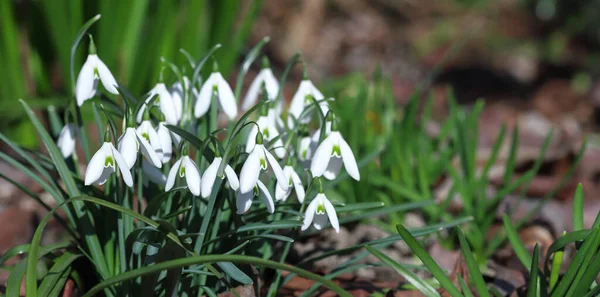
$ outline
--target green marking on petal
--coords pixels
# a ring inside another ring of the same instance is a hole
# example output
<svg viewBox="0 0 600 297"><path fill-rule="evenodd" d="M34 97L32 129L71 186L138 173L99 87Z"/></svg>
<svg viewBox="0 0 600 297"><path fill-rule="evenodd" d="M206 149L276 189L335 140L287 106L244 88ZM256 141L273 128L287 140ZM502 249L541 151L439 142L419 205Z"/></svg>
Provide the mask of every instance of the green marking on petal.
<svg viewBox="0 0 600 297"><path fill-rule="evenodd" d="M341 151L339 145L333 145L332 152L332 156L334 156L341 157Z"/></svg>
<svg viewBox="0 0 600 297"><path fill-rule="evenodd" d="M185 170L186 172L185 166L182 165L179 170L179 174L181 178L182 176L182 179L185 175Z"/></svg>
<svg viewBox="0 0 600 297"><path fill-rule="evenodd" d="M253 196L259 196L260 193L259 192L258 186L255 185L253 189Z"/></svg>
<svg viewBox="0 0 600 297"><path fill-rule="evenodd" d="M289 181L289 185L292 186L293 182L292 178L290 175Z"/></svg>
<svg viewBox="0 0 600 297"><path fill-rule="evenodd" d="M267 168L267 163L265 159L263 158L261 158L260 161L260 166L262 170L266 170Z"/></svg>
<svg viewBox="0 0 600 297"><path fill-rule="evenodd" d="M158 105L160 102L160 98L161 100L160 95L157 95L156 100L154 102L155 105Z"/></svg>
<svg viewBox="0 0 600 297"><path fill-rule="evenodd" d="M319 203L316 209L316 214L325 214L325 208L323 203Z"/></svg>
<svg viewBox="0 0 600 297"><path fill-rule="evenodd" d="M218 86L217 85L213 85L212 90L213 88L213 92L216 92L214 93L218 92Z"/></svg>
<svg viewBox="0 0 600 297"><path fill-rule="evenodd" d="M148 141L150 141L148 133L142 133L141 135Z"/></svg>
<svg viewBox="0 0 600 297"><path fill-rule="evenodd" d="M94 71L94 77L97 78L99 77L99 73L97 68L95 66Z"/></svg>
<svg viewBox="0 0 600 297"><path fill-rule="evenodd" d="M114 160L112 156L106 156L105 161L104 167L106 168L107 167L114 167Z"/></svg>
<svg viewBox="0 0 600 297"><path fill-rule="evenodd" d="M262 133L264 137L268 139L269 137L269 131L266 127L265 129L263 129Z"/></svg>

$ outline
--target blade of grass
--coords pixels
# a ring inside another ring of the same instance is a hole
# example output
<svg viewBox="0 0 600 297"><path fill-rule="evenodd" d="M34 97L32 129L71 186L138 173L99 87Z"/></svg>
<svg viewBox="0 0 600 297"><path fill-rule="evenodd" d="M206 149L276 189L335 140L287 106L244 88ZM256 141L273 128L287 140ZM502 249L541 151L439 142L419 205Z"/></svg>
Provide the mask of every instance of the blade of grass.
<svg viewBox="0 0 600 297"><path fill-rule="evenodd" d="M407 281L414 286L423 294L428 297L438 297L440 296L436 290L430 285L422 279L392 259L375 248L368 245L364 247L374 256L393 269L398 273Z"/></svg>
<svg viewBox="0 0 600 297"><path fill-rule="evenodd" d="M405 227L401 225L397 225L398 232L402 238L411 249L413 252L423 263L429 270L434 277L446 291L450 296L455 297L462 297L462 295L445 273L437 264L429 254L417 241L413 236Z"/></svg>

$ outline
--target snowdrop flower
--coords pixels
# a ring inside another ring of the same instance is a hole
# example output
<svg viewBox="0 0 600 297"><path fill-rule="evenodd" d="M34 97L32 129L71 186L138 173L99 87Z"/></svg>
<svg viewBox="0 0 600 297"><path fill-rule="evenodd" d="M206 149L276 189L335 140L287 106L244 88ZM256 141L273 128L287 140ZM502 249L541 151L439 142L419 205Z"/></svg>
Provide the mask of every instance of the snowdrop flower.
<svg viewBox="0 0 600 297"><path fill-rule="evenodd" d="M288 159L288 164L283 168L283 172L286 177L288 181L289 186L287 191L285 191L278 186L276 186L275 197L277 201L281 200L286 201L289 197L292 191L292 187L294 189L299 202L302 203L304 200L305 195L305 191L303 187L302 182L300 178L294 169L292 165L291 159Z"/></svg>
<svg viewBox="0 0 600 297"><path fill-rule="evenodd" d="M319 91L309 79L305 68L304 71L304 77L292 99L289 109L288 124L290 128L294 127L294 119L302 123L308 123L310 120L310 115L303 116L302 120L299 118L303 112L306 107L312 105L312 101L309 96L311 96L318 101L323 100L324 98L323 94ZM325 101L318 103L321 108L321 112L325 115L327 114L329 110L328 103Z"/></svg>
<svg viewBox="0 0 600 297"><path fill-rule="evenodd" d="M117 83L114 77L105 64L97 57L96 47L90 34L90 43L88 52L88 56L79 73L77 80L75 89L77 104L80 106L87 100L95 96L98 84L98 80L100 80L107 91L113 94L119 94L119 93L116 87Z"/></svg>
<svg viewBox="0 0 600 297"><path fill-rule="evenodd" d="M184 148L182 150L182 157L174 164L169 173L167 179L166 184L165 191L168 191L172 189L175 183L177 176L181 178L185 178L186 184L191 193L195 196L200 196L200 191L201 179L199 171L194 161L188 156L187 152L187 148L184 144Z"/></svg>
<svg viewBox="0 0 600 297"><path fill-rule="evenodd" d="M159 157L156 153L149 141L157 143L158 141L156 133L152 127L150 121L148 120L143 121L141 126L137 130L133 127L132 119L123 135L119 138L118 143L119 152L123 157L130 170L134 166L137 159L138 152L141 151L144 157L145 157L156 167L160 168L162 164Z"/></svg>
<svg viewBox="0 0 600 297"><path fill-rule="evenodd" d="M221 107L230 120L234 119L237 115L237 105L233 91L218 69L216 62L213 65L213 71L201 88L194 109L194 114L196 118L199 118L206 114L210 107L213 94L216 96Z"/></svg>
<svg viewBox="0 0 600 297"><path fill-rule="evenodd" d="M78 127L73 123L67 123L62 129L57 140L57 144L64 158L67 158L71 156L75 150L76 136L78 132Z"/></svg>
<svg viewBox="0 0 600 297"><path fill-rule="evenodd" d="M217 176L219 167L220 167L223 160L220 156L217 149L215 149L216 154L212 162L209 166L204 173L202 177L201 192L203 198L206 198L210 196ZM231 188L236 192L239 188L239 181L237 176L235 172L231 166L227 164L224 168L224 175L219 177L223 180L226 176L228 181Z"/></svg>
<svg viewBox="0 0 600 297"><path fill-rule="evenodd" d="M160 156L162 163L168 163L172 156L172 142L171 133L166 126L166 122L159 122L157 127L156 132L158 138L161 154ZM151 143L152 145L152 140Z"/></svg>
<svg viewBox="0 0 600 297"><path fill-rule="evenodd" d="M183 109L185 94L184 92L189 89L190 85L190 81L187 76L183 76L183 80L184 82L183 87L180 81L176 81L171 87L170 92L175 108L178 122L180 121L184 115L183 114ZM194 87L192 90L192 102L194 102L198 95L198 90Z"/></svg>
<svg viewBox="0 0 600 297"><path fill-rule="evenodd" d="M255 146L256 142L256 137L259 131L260 131L265 140L268 142L273 139L278 138L273 145L275 148L275 153L279 159L285 157L286 151L283 145L283 140L279 137L279 132L276 126L274 113L270 112L267 104L262 106L262 107L260 116L256 122L257 125L253 125L249 134L248 139L246 145L246 152L249 153L252 151Z"/></svg>
<svg viewBox="0 0 600 297"><path fill-rule="evenodd" d="M146 186L148 186L148 181L150 181L159 185L165 185L167 179L163 172L152 164L150 163L146 160L142 160L142 170L144 174L143 177L145 187Z"/></svg>
<svg viewBox="0 0 600 297"><path fill-rule="evenodd" d="M316 228L314 229L321 230L325 226L328 220L337 233L339 233L339 223L335 209L331 203L323 193L319 193L310 203L307 208L305 214L303 224L301 230L303 231L309 228L311 224Z"/></svg>
<svg viewBox="0 0 600 297"><path fill-rule="evenodd" d="M321 143L317 148L311 163L311 169L313 176L323 176L328 179L331 180L335 179L339 173L343 164L346 170L351 177L358 181L360 180L360 175L355 158L351 149L340 133L337 128L337 124L332 118L332 131Z"/></svg>
<svg viewBox="0 0 600 297"><path fill-rule="evenodd" d="M104 143L100 148L93 156L89 163L85 173L85 186L93 184L100 185L104 184L112 173L116 171L116 167L118 167L120 171L124 181L127 186L132 187L133 183L132 177L128 166L123 157L110 141L110 136L107 129L104 139Z"/></svg>
<svg viewBox="0 0 600 297"><path fill-rule="evenodd" d="M249 210L255 196L262 196L265 204L269 213L274 213L274 203L271 195L265 185L259 180L257 180L256 184L251 191L246 192L248 193L242 193L238 190L236 198L237 212L238 214L242 214Z"/></svg>
<svg viewBox="0 0 600 297"><path fill-rule="evenodd" d="M267 170L269 164L277 179L278 184L283 190L287 191L289 186L285 176L280 166L272 155L264 146L262 133L258 132L256 136L256 144L242 167L240 175L240 191L243 195L254 189L259 179L260 174L262 170Z"/></svg>
<svg viewBox="0 0 600 297"><path fill-rule="evenodd" d="M148 106L156 95L158 97L154 102L155 105L159 105L161 112L164 116L167 123L172 125L176 125L179 119L177 115L176 106L171 95L168 91L166 87L161 78L155 86L149 93L149 95L144 104L140 109L137 115L136 120L139 124L142 120L145 110L150 107Z"/></svg>
<svg viewBox="0 0 600 297"><path fill-rule="evenodd" d="M264 84L269 100L276 100L279 90L279 84L272 71L270 67L270 63L266 57L263 57L262 68L250 86L245 97L242 107L243 110L248 110L257 103L261 89L261 85Z"/></svg>

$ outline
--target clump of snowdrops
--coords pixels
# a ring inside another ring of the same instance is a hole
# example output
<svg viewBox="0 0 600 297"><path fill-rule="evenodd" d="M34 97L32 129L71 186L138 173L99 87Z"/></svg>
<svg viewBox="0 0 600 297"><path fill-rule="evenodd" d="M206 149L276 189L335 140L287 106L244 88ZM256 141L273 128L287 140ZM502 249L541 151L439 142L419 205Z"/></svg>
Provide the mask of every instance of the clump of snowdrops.
<svg viewBox="0 0 600 297"><path fill-rule="evenodd" d="M56 200L59 206L52 208L35 194L23 189L50 211L40 223L30 244L13 248L0 258L0 265L16 254L27 253L27 259L14 267L7 285L7 296L19 296L20 280L25 276L27 296L57 296L69 279L89 297L101 292L107 296L196 296L229 290L241 284L252 285L258 294L274 295L286 280L281 275L283 270L317 281L341 295L349 295L328 278L285 264L292 243L297 238L329 227L339 233L341 212L360 212L356 217L347 216L345 222L357 221L366 215L360 211L382 207L382 203L343 204L330 201L325 191L331 181L342 178L361 179L354 153L338 129L340 120L328 104L334 99L323 95L308 77L304 62L304 75L288 107L280 89L292 68L299 64L299 55L293 56L278 80L263 56L259 72L246 91L242 92L242 83L249 68L255 64L268 37L252 48L241 66L234 89L219 71L218 62L212 55L220 48L218 44L198 60L182 50L189 63L177 66L163 58L163 67L154 87L139 98L130 92L103 62L90 35L88 56L77 74L72 70L74 96L72 104L65 111L61 130L53 138L25 101L21 101L50 155L28 151L2 137L33 169L3 154L3 158L35 180ZM53 216L72 237L66 242L48 246L40 245L44 228ZM87 22L72 45L71 61L88 28L98 20L99 16ZM98 132L96 144L89 128L92 124ZM263 284L269 285L268 291L261 288ZM10 177L2 177L18 185Z"/></svg>

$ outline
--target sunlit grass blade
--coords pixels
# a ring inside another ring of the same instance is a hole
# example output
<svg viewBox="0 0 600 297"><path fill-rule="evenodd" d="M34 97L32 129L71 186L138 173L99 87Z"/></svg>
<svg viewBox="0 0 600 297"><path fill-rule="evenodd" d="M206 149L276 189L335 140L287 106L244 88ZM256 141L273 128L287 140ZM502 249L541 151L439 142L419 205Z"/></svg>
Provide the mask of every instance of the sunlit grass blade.
<svg viewBox="0 0 600 297"><path fill-rule="evenodd" d="M531 264L532 260L531 256L525 247L519 236L517 231L514 225L513 225L509 216L503 213L503 221L506 232L510 243L514 250L517 257L524 266L529 268L530 263Z"/></svg>
<svg viewBox="0 0 600 297"><path fill-rule="evenodd" d="M553 253L552 264L550 270L550 272L546 271L546 275L549 275L549 290L553 290L558 281L560 274L561 267L563 262L564 253L564 249L559 249ZM549 258L549 254L545 257ZM563 233L564 237L565 233Z"/></svg>
<svg viewBox="0 0 600 297"><path fill-rule="evenodd" d="M462 297L462 295L445 273L437 264L429 254L417 241L405 227L401 225L397 225L397 228L400 235L416 256L419 258L449 295L453 297Z"/></svg>
<svg viewBox="0 0 600 297"><path fill-rule="evenodd" d="M478 294L481 297L490 297L486 284L480 271L476 261L474 257L462 231L459 227L457 232L460 245L463 255L471 276L471 282L474 284Z"/></svg>
<svg viewBox="0 0 600 297"><path fill-rule="evenodd" d="M232 263L230 262L217 262L216 264L222 269L225 274L229 276L233 279L241 283L246 285L253 284L253 282L251 278Z"/></svg>
<svg viewBox="0 0 600 297"><path fill-rule="evenodd" d="M538 295L538 268L539 248L537 244L536 244L533 251L533 256L531 264L529 267L530 273L529 277L527 293L527 297L537 297Z"/></svg>
<svg viewBox="0 0 600 297"><path fill-rule="evenodd" d="M600 244L600 227L592 230L579 249L564 275L556 287L552 292L551 297L562 297L566 295L572 285L577 285L574 282L579 271L582 270L582 266L586 267L589 265L589 261Z"/></svg>
<svg viewBox="0 0 600 297"><path fill-rule="evenodd" d="M66 252L60 256L53 261L53 265L43 279L39 287L39 295L47 297L55 297L62 293L63 287L69 277L72 269L73 262L83 257L83 255L78 253L76 254L70 252Z"/></svg>
<svg viewBox="0 0 600 297"><path fill-rule="evenodd" d="M573 227L573 231L583 230L584 225L583 210L584 206L583 195L583 187L581 183L579 183L576 190L573 200L572 220Z"/></svg>
<svg viewBox="0 0 600 297"><path fill-rule="evenodd" d="M374 265L366 264L359 264L357 265L349 266L342 269L336 270L331 272L324 276L325 279L329 279L330 280L335 278L341 275L353 272L354 271L360 269L368 269L374 267ZM317 283L315 284L314 284L300 295L300 297L313 296L313 293L319 288L319 284Z"/></svg>
<svg viewBox="0 0 600 297"><path fill-rule="evenodd" d="M414 286L424 295L428 297L440 297L439 293L430 285L422 279L398 263L388 256L384 254L375 248L368 245L364 247L372 254L380 260L385 264L389 266L402 276L403 278Z"/></svg>

